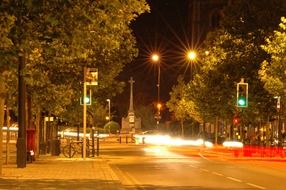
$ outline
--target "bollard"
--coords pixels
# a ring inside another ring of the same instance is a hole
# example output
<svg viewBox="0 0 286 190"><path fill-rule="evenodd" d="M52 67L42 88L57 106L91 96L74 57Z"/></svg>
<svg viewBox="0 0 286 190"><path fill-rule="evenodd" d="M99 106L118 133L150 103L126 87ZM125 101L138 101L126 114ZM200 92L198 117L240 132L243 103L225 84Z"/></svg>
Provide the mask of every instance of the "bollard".
<svg viewBox="0 0 286 190"><path fill-rule="evenodd" d="M126 135L126 144L128 144L128 137Z"/></svg>
<svg viewBox="0 0 286 190"><path fill-rule="evenodd" d="M70 141L69 146L69 158L73 157L71 155L71 148L72 146Z"/></svg>
<svg viewBox="0 0 286 190"><path fill-rule="evenodd" d="M97 137L97 156L99 156L99 137Z"/></svg>

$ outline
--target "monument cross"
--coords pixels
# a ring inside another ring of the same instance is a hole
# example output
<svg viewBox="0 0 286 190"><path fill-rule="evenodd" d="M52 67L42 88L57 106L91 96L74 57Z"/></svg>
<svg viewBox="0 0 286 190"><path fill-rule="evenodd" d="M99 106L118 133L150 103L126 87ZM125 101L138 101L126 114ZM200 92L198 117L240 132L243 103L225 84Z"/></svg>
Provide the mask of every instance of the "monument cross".
<svg viewBox="0 0 286 190"><path fill-rule="evenodd" d="M141 130L141 118L137 118L135 115L135 111L133 105L134 105L133 100L133 85L135 82L133 79L133 77L130 77L130 80L128 81L130 84L130 102L129 106L128 115L126 118L122 118L122 126L120 132L122 134L133 134L137 131L135 130Z"/></svg>

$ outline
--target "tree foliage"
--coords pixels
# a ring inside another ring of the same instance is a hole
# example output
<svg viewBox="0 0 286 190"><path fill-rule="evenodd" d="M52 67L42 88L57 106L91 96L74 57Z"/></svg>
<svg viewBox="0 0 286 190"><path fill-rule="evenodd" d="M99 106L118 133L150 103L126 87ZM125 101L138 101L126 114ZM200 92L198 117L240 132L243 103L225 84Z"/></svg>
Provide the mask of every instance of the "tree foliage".
<svg viewBox="0 0 286 190"><path fill-rule="evenodd" d="M2 62L1 68L10 64L16 66L19 60L19 56L23 56L26 63L26 68L24 72L26 82L29 95L32 97L34 107L39 107L56 115L64 115L65 111L71 112L74 110L66 110L71 105L76 105L80 107L79 100L82 91L83 67L96 67L99 71L99 85L93 90L95 99L105 99L103 95L107 92L113 96L122 89L123 84L115 80L116 76L122 71L124 65L130 62L138 54L135 39L129 26L131 22L144 12L150 9L144 0L127 0L123 1L119 0L93 1L88 0L76 1L68 1L64 0L56 1L8 0L1 2L0 6L1 12L0 16L1 26L6 24L6 27L1 27L0 35L4 34L6 38L1 38L1 42L5 41L6 46L2 46L6 53L0 54L2 60L7 60L7 62ZM11 87L11 94L16 94L16 82ZM14 80L16 72L11 71L14 75Z"/></svg>
<svg viewBox="0 0 286 190"><path fill-rule="evenodd" d="M286 53L285 55L286 49L286 21L285 17L281 17L281 22L279 25L279 29L274 31L272 36L266 38L266 44L261 46L270 56L271 54L271 59L269 60L264 60L263 62L259 73L262 81L264 82L264 86L266 90L274 96L280 96L282 99L282 103L284 104L286 96L285 97L286 89L286 67L285 63L286 59Z"/></svg>
<svg viewBox="0 0 286 190"><path fill-rule="evenodd" d="M188 83L190 90L185 92L189 98L189 103L194 103L200 116L204 121L213 122L217 116L231 122L233 116L238 113L245 124L251 123L256 124L261 121L267 121L268 116L274 113L274 101L273 97L268 91L264 89L264 81L261 80L258 72L264 59L269 61L269 56L261 47L265 39L277 26L281 17L284 13L286 9L286 3L280 0L269 1L265 0L261 1L256 1L238 0L233 2L223 10L223 16L221 26L213 32L208 34L208 37L199 50L200 54L199 60L200 68L193 79ZM236 109L236 85L243 78L249 85L249 104L246 109ZM179 105L182 98L179 98L172 104ZM204 52L209 52L205 56Z"/></svg>

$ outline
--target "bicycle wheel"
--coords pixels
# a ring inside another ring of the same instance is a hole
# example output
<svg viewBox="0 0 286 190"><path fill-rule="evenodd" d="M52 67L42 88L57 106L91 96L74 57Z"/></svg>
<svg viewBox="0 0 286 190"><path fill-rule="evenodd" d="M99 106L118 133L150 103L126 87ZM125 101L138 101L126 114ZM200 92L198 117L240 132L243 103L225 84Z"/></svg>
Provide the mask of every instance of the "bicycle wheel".
<svg viewBox="0 0 286 190"><path fill-rule="evenodd" d="M74 156L76 152L74 149L75 148L69 145L65 145L67 146L63 147L63 151L62 151L64 156L70 158Z"/></svg>

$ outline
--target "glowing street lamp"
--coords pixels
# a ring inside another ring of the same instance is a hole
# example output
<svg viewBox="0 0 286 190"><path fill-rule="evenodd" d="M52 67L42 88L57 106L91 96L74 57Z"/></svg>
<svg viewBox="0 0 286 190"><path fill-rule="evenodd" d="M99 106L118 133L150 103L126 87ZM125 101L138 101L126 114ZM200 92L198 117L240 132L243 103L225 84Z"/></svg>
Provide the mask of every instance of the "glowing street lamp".
<svg viewBox="0 0 286 190"><path fill-rule="evenodd" d="M187 52L187 58L189 61L193 61L196 60L197 56L196 52L192 50L191 50Z"/></svg>
<svg viewBox="0 0 286 190"><path fill-rule="evenodd" d="M106 99L106 100L108 103L108 117L106 117L108 121L109 131L109 135L110 133L110 123L111 117L110 108L111 100L110 99Z"/></svg>
<svg viewBox="0 0 286 190"><path fill-rule="evenodd" d="M186 54L186 56L187 60L192 64L190 64L191 72L190 70L191 74L191 81L193 77L193 68L191 67L193 67L192 63L196 61L197 59L197 53L193 50L189 50Z"/></svg>
<svg viewBox="0 0 286 190"><path fill-rule="evenodd" d="M111 110L110 112L111 106L111 100L110 99L106 99L106 100L108 103L108 118L107 116L108 120L109 122L111 119Z"/></svg>
<svg viewBox="0 0 286 190"><path fill-rule="evenodd" d="M155 54L152 54L151 58L154 63L157 63L158 62L160 58L158 54L154 53Z"/></svg>
<svg viewBox="0 0 286 190"><path fill-rule="evenodd" d="M159 125L159 121L161 117L160 114L160 110L161 106L160 109L158 106L159 104L161 105L160 102L160 74L161 76L160 67L160 56L156 53L155 53L151 55L151 61L154 63L158 64L158 72L157 87L157 113L155 118L157 121L157 125Z"/></svg>
<svg viewBox="0 0 286 190"><path fill-rule="evenodd" d="M160 115L160 111L162 107L162 104L161 103L157 103L157 109Z"/></svg>

